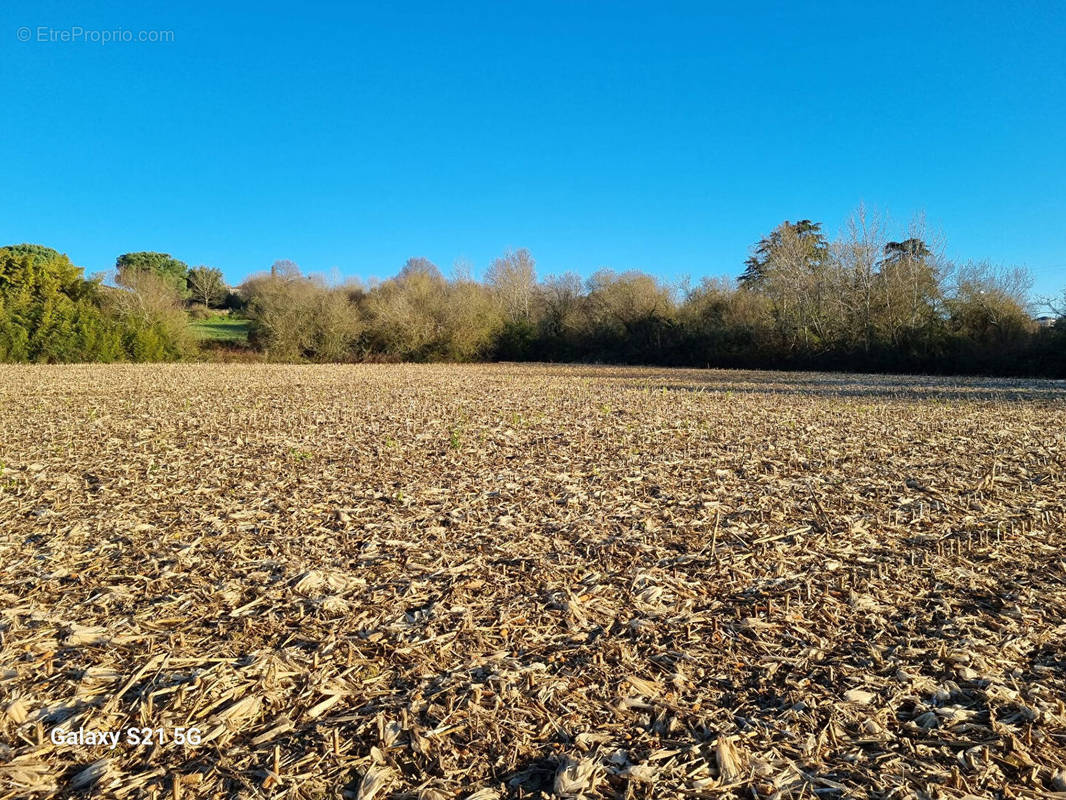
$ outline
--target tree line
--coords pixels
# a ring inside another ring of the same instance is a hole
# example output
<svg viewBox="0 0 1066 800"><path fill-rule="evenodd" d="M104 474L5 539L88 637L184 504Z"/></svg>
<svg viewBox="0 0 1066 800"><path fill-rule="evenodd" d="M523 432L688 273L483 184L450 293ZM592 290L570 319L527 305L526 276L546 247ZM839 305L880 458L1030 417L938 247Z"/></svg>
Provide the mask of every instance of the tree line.
<svg viewBox="0 0 1066 800"><path fill-rule="evenodd" d="M368 285L356 281L335 285L284 260L231 289L215 267L191 267L165 253L126 253L117 259L113 280L87 279L58 252L34 244L0 248L0 359L11 361L162 360L196 356L197 347L188 335L187 316L219 310L249 318L251 347L266 359L284 361L443 361L522 360L764 368L790 368L1066 376L1066 321L1041 326L1032 317L1031 282L1025 271L978 263L953 264L942 257L919 223L903 237L889 238L882 222L859 211L837 238L830 241L817 221L786 221L758 241L739 276L670 284L645 272L602 269L585 279L573 273L538 278L533 256L523 248L494 259L479 282L463 267L447 277L426 258L410 258L394 278ZM1063 317L1064 302L1045 301L1050 316Z"/></svg>

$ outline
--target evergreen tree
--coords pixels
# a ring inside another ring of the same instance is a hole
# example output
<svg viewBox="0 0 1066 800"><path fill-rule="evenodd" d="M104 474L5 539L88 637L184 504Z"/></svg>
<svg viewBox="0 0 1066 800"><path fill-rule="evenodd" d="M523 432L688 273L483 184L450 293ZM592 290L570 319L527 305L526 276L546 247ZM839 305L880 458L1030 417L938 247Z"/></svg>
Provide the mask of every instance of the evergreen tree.
<svg viewBox="0 0 1066 800"><path fill-rule="evenodd" d="M803 243L808 263L812 268L822 263L828 255L829 245L821 229L821 224L806 219L793 223L786 220L768 236L763 238L755 245L753 254L745 263L746 269L739 278L741 285L751 288L758 288L763 282L772 268L775 254L784 244L788 238L793 238Z"/></svg>
<svg viewBox="0 0 1066 800"><path fill-rule="evenodd" d="M140 270L154 273L165 279L181 296L185 296L187 289L188 265L166 253L143 251L123 254L116 259L116 269L120 273L131 270Z"/></svg>

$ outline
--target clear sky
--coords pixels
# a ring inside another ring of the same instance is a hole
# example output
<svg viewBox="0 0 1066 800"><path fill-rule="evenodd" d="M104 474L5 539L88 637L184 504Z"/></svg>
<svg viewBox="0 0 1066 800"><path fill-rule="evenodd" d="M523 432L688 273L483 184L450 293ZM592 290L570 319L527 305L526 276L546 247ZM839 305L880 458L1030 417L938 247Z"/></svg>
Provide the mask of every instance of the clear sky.
<svg viewBox="0 0 1066 800"><path fill-rule="evenodd" d="M232 283L285 257L310 270L364 278L390 276L411 256L427 256L446 270L458 258L472 263L476 274L506 248L529 247L541 273L638 268L668 277L738 274L753 242L784 219L813 218L834 234L858 202L887 211L900 228L920 209L944 237L950 257L1029 266L1040 294L1066 288L1066 2L766 2L760 3L431 1L336 3L8 2L0 8L0 84L7 118L0 144L5 179L0 201L0 241L52 245L92 272L110 267L120 252L149 249L220 267ZM171 43L40 41L79 27L85 31L172 31Z"/></svg>

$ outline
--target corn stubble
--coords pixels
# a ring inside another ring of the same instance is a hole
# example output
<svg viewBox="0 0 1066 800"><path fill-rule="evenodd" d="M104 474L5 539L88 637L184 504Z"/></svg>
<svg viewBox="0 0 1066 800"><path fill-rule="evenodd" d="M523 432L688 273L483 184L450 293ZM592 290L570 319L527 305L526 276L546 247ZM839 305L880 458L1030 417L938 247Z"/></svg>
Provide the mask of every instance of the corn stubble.
<svg viewBox="0 0 1066 800"><path fill-rule="evenodd" d="M1066 790L1066 568L1063 557L1066 390L1055 384L545 366L171 366L0 367L0 797L357 798L947 797L1041 797ZM54 729L197 726L200 746L80 747L50 742Z"/></svg>

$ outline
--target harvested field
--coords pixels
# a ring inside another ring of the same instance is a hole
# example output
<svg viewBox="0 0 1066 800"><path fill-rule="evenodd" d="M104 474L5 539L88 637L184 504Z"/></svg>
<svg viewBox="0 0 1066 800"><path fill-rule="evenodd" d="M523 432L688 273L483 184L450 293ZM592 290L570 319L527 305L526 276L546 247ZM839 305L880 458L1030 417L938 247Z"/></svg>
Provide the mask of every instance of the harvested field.
<svg viewBox="0 0 1066 800"><path fill-rule="evenodd" d="M1066 791L1066 386L1060 383L539 366L0 366L0 797L115 797L602 798L724 797L1033 798ZM125 731L133 726L164 730L164 745L54 743L54 730ZM192 726L202 734L197 747L173 742L174 730Z"/></svg>

